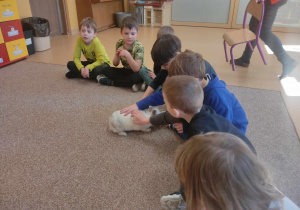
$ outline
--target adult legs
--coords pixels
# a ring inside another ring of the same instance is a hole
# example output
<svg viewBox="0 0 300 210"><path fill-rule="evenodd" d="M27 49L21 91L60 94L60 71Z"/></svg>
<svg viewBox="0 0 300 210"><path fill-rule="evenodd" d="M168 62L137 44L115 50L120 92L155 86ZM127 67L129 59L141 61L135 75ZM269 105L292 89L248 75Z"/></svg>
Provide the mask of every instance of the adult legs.
<svg viewBox="0 0 300 210"><path fill-rule="evenodd" d="M260 37L265 43L274 53L278 60L283 66L283 72L280 78L283 78L292 72L296 65L296 61L289 56L284 49L280 40L272 31L272 27L277 14L278 10L281 5L280 2L273 4L266 2L265 9L264 17L262 25ZM235 64L246 67L249 63L252 55L252 51L248 45L246 45L245 49L241 58L235 60ZM256 34L258 27L259 21L252 16L249 24L249 28L252 32ZM256 45L256 40L251 43L254 49Z"/></svg>

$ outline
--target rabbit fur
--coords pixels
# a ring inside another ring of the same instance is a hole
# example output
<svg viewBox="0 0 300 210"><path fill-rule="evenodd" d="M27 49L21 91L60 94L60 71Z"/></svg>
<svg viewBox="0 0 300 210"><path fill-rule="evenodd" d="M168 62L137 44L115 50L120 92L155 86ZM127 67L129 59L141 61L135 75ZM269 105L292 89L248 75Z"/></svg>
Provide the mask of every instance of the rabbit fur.
<svg viewBox="0 0 300 210"><path fill-rule="evenodd" d="M147 132L151 131L150 127L152 126L151 124L141 125L140 125L133 123L134 118L129 114L126 117L125 115L120 113L120 110L113 112L109 119L109 130L119 134L120 135L127 136L126 130L127 131L142 131ZM160 112L160 110L156 107L149 107L149 109L141 111L146 117L150 117L153 115L159 114Z"/></svg>

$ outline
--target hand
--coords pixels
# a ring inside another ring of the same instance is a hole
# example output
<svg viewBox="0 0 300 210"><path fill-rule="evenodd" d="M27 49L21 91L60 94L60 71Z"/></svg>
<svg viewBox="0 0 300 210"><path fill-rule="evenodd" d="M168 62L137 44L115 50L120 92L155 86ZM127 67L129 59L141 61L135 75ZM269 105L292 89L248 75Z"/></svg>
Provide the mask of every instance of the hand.
<svg viewBox="0 0 300 210"><path fill-rule="evenodd" d="M178 133L183 133L183 124L181 123L174 123L173 126L174 124L174 129L175 127Z"/></svg>
<svg viewBox="0 0 300 210"><path fill-rule="evenodd" d="M119 55L120 53L120 52L124 49L120 47L120 49L119 47L117 51L116 52L117 57L118 56L121 56Z"/></svg>
<svg viewBox="0 0 300 210"><path fill-rule="evenodd" d="M131 113L131 117L133 117L136 119L132 121L136 124L144 125L147 124L150 124L150 119L143 114L142 112L138 111L134 111Z"/></svg>
<svg viewBox="0 0 300 210"><path fill-rule="evenodd" d="M154 72L150 71L149 73L148 71L148 75L153 79L157 76L156 75Z"/></svg>
<svg viewBox="0 0 300 210"><path fill-rule="evenodd" d="M81 68L81 74L83 78L89 78L89 69L87 68L88 69L84 68Z"/></svg>
<svg viewBox="0 0 300 210"><path fill-rule="evenodd" d="M137 105L135 104L133 104L129 106L125 108L123 108L120 112L122 115L123 113L125 117L126 116L134 111L138 111L139 110Z"/></svg>
<svg viewBox="0 0 300 210"><path fill-rule="evenodd" d="M119 52L119 57L123 57L127 58L128 54L129 56L130 54L127 50L123 49Z"/></svg>

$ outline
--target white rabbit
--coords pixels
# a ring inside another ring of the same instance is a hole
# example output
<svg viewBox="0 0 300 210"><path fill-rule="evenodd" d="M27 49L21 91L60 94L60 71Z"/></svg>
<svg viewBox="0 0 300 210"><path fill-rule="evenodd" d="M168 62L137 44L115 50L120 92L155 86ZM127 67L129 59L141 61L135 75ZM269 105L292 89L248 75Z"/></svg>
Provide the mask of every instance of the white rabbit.
<svg viewBox="0 0 300 210"><path fill-rule="evenodd" d="M120 110L113 112L109 119L109 130L110 130L121 135L127 136L127 135L126 131L142 131L147 132L151 131L150 127L153 125L149 124L145 125L140 125L133 123L134 118L129 114L126 117L125 115L120 113ZM146 117L150 117L153 115L160 113L160 110L156 107L151 107L150 105L149 109L141 111Z"/></svg>

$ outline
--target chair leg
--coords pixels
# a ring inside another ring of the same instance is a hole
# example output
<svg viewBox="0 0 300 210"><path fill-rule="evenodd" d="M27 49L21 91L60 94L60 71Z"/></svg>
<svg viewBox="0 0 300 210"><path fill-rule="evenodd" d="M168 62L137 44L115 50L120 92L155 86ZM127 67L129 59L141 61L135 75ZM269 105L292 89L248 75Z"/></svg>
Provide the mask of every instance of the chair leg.
<svg viewBox="0 0 300 210"><path fill-rule="evenodd" d="M227 51L226 41L224 40L223 42L224 46L225 56L226 62L228 62L228 58Z"/></svg>
<svg viewBox="0 0 300 210"><path fill-rule="evenodd" d="M233 45L230 50L231 59L232 63L232 70L235 71L235 64L234 60L233 49L235 45Z"/></svg>
<svg viewBox="0 0 300 210"><path fill-rule="evenodd" d="M267 65L267 63L264 56L260 46L259 42L257 42L257 46L261 56L265 65Z"/></svg>
<svg viewBox="0 0 300 210"><path fill-rule="evenodd" d="M254 50L252 45L250 41L247 42L247 43L251 50L253 51Z"/></svg>

